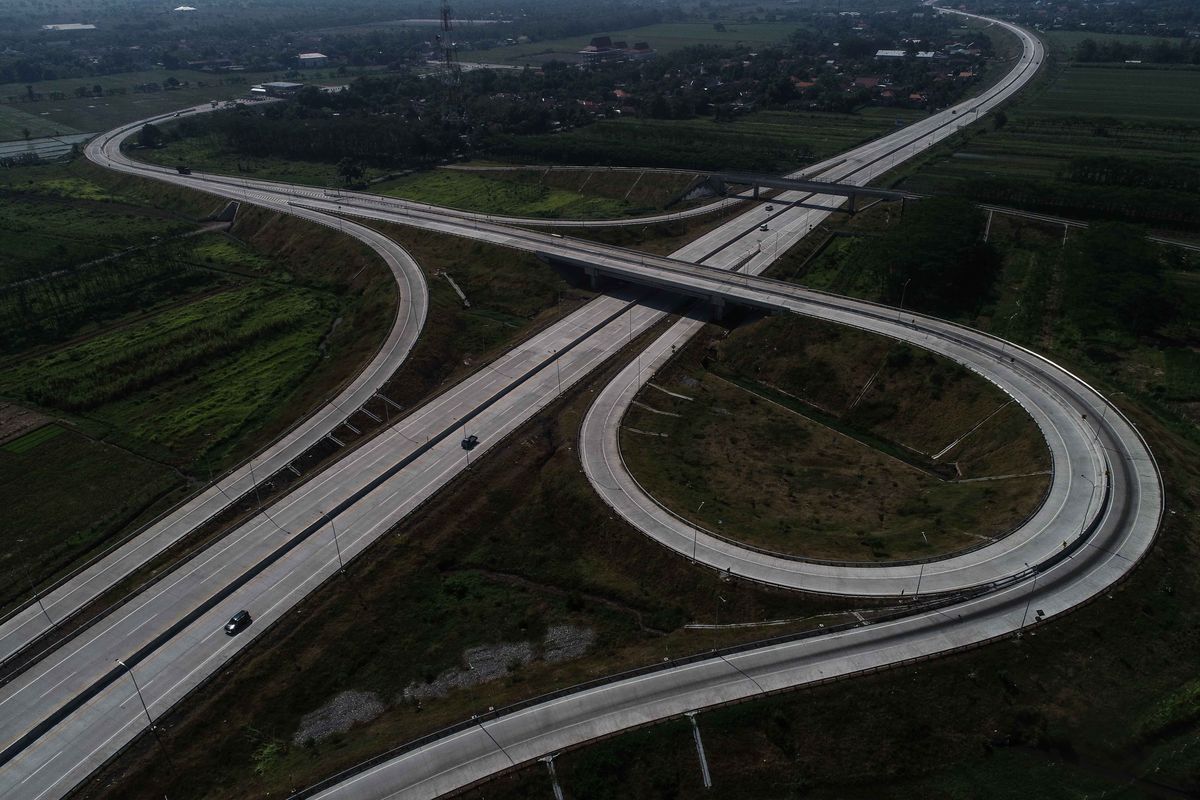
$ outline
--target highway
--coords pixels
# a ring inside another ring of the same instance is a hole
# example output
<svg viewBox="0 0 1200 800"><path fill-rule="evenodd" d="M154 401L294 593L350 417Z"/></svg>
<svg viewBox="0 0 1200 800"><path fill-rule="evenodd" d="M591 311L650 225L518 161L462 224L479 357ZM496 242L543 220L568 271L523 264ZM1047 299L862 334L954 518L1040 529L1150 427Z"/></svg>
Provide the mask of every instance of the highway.
<svg viewBox="0 0 1200 800"><path fill-rule="evenodd" d="M352 778L326 794L339 797L435 796L521 762L611 732L691 710L981 641L1018 629L1033 599L1045 616L1061 613L1110 586L1136 562L1151 544L1163 504L1157 469L1136 431L1097 394L1050 362L974 331L753 277L828 212L786 207L769 215L756 207L664 259L507 227L484 218L364 198L340 198L265 182L176 175L125 160L110 139L88 155L110 166L321 219L331 211L396 221L557 256L588 259L606 270L657 286L829 318L919 343L969 365L1019 399L1039 423L1055 457L1052 515L1010 538L1025 550L988 556L972 568L946 569L930 589L948 591L991 584L992 591L929 614L701 662L595 688L486 721ZM676 307L675 295L633 287L601 296L446 392L306 483L42 660L0 691L0 795L37 798L61 796L146 727L130 678L113 664L120 657L135 669L152 716L165 712L310 591L337 574L339 558L352 558L510 432ZM966 115L978 115L1020 88L1041 61L1040 43L1020 31L1026 51L1007 79L982 96L808 171L824 178L866 182L898 161L954 132ZM618 402L594 406L588 418L608 419L584 431L585 468L595 481L606 428L615 428L620 397L648 374L703 316L678 323L603 391ZM750 578L809 587L820 578L830 591L861 589L866 579L755 563L740 553ZM224 637L221 624L240 608L252 609L256 623L239 637ZM641 529L678 550L670 519ZM719 540L705 541L705 562L723 570ZM468 453L458 443L466 433L480 436L480 447ZM768 218L774 240L760 241L756 232ZM619 512L631 519L639 513L604 494ZM889 576L891 591L907 589L906 576ZM1028 554L1046 556L1028 568L1014 566ZM807 198L835 207L841 198ZM1082 479L1093 481L1084 506ZM759 576L748 571L770 567L777 573ZM1070 528L1069 548L1056 540Z"/></svg>
<svg viewBox="0 0 1200 800"><path fill-rule="evenodd" d="M327 215L291 208L284 201L264 196L256 204L299 216L327 226L333 226L367 244L384 260L397 282L398 303L393 324L379 350L365 368L332 398L263 451L155 521L138 534L91 561L85 568L41 595L39 603L30 603L0 621L0 664L52 629L51 622L61 623L129 574L253 490L255 484L283 469L367 402L399 367L414 346L425 322L428 304L428 290L420 267L401 246L367 226L330 219ZM94 159L105 143L125 137L139 126L128 126L88 143L87 153Z"/></svg>

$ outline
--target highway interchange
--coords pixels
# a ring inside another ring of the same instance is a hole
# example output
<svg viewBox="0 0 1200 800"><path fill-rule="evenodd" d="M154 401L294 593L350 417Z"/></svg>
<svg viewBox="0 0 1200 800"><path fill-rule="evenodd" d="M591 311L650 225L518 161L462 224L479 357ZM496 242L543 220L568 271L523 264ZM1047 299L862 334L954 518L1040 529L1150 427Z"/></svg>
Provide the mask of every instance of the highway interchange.
<svg viewBox="0 0 1200 800"><path fill-rule="evenodd" d="M281 467L366 401L410 349L425 318L425 285L411 259L379 233L330 214L393 221L586 263L637 283L602 295L402 419L63 644L0 689L0 796L61 797L146 728L145 715L118 658L134 667L152 717L164 713L338 569L339 558L352 558L565 390L680 306L679 294L817 316L912 342L962 362L1006 391L1032 415L1048 441L1055 469L1048 501L1021 529L995 545L925 566L839 567L767 556L690 527L644 495L622 466L615 443L619 419L636 389L701 326L709 307L699 303L629 363L597 396L581 431L580 452L586 474L606 502L646 535L717 570L777 585L838 594L911 596L915 588L947 598L939 608L889 622L718 656L595 687L491 717L325 789L321 797L432 797L581 742L673 715L975 644L1014 632L1030 620L1060 614L1102 593L1135 565L1151 545L1164 504L1158 472L1146 445L1128 420L1086 384L1038 355L949 323L754 277L829 212L787 205L796 199L833 208L842 198L783 194L772 214L755 206L664 259L510 226L513 221L361 195L332 196L311 188L200 175L185 176L128 160L118 149L133 124L89 144L88 157L104 165L336 225L376 247L398 277L402 301L388 342L355 384L254 463ZM1003 101L1030 79L1042 57L1041 43L1020 29L1005 24L1022 38L1025 52L1007 77L983 95L805 171L822 179L864 184ZM251 487L247 467L225 479L240 482L202 496L135 541L45 599L61 614L75 609ZM41 631L28 608L15 626L0 629L1 655L17 651ZM221 624L242 607L252 610L256 624L242 636L224 637ZM467 433L480 436L479 448L467 453L458 443ZM759 238L759 226L769 217L772 236Z"/></svg>

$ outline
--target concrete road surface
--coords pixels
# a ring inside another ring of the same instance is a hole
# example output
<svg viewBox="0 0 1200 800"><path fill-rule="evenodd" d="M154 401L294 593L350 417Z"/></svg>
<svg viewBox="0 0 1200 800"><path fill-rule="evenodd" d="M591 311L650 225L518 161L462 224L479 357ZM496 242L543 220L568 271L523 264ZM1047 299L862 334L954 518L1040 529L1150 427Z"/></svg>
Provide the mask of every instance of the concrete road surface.
<svg viewBox="0 0 1200 800"><path fill-rule="evenodd" d="M460 215L384 207L361 199L352 212L535 250L557 247L655 283L831 318L910 339L972 364L1028 407L1049 437L1055 435L1057 514L1024 539L1045 551L1046 535L1081 524L1083 534L1029 569L1014 566L1025 554L992 554L971 570L949 570L937 580L939 589L976 585L989 574L995 590L932 613L670 669L525 708L407 754L330 791L342 797L431 796L482 778L502 768L608 732L693 709L978 642L1019 628L1034 600L1044 615L1056 614L1100 592L1136 563L1152 541L1163 501L1153 460L1130 424L1086 386L1049 362L1023 352L1005 359L1007 344L924 318L893 320L890 310L685 262L759 270L774 257L755 237L763 212L754 209L699 239L668 260L520 231ZM130 682L113 660L121 657L135 669L153 717L164 712L321 582L336 575L339 559L353 556L545 405L567 388L661 318L676 300L647 290L631 289L596 300L431 402L174 571L0 690L1 793L18 797L58 797L138 734L147 724ZM963 111L985 110L1021 87L1041 58L1040 45L1022 32L1027 52L1001 86L965 105L858 149L827 170L833 178L860 179L952 133ZM249 181L239 189L203 176L155 176L251 202L287 202L295 188ZM783 250L826 212L786 207L772 217ZM245 607L257 620L247 632L228 638L219 629L226 618ZM318 215L337 208L339 198L307 197L291 210ZM1074 414L1083 407L1099 424L1089 445ZM644 375L665 353L662 340L634 370ZM1084 508L1075 470L1098 486ZM589 453L602 452L604 428L616 424L610 413L599 438L582 443ZM480 437L479 448L464 452L459 441L471 433ZM668 521L648 535L679 536ZM628 368L617 382L619 395L631 384Z"/></svg>

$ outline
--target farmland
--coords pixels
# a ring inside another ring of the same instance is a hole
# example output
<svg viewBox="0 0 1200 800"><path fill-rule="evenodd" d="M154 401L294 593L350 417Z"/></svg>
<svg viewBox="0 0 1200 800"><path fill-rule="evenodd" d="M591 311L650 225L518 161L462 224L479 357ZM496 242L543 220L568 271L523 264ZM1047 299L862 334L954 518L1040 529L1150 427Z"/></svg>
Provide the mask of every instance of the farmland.
<svg viewBox="0 0 1200 800"><path fill-rule="evenodd" d="M1092 65L1051 63L1047 77L1005 111L1007 122L1000 127L979 125L933 149L921 164L903 171L899 184L914 191L961 194L976 199L1070 216L1123 218L1163 228L1194 228L1200 213L1192 185L1200 174L1200 106L1182 100L1200 95L1200 70L1128 65Z"/></svg>
<svg viewBox="0 0 1200 800"><path fill-rule="evenodd" d="M704 44L765 46L782 41L794 30L795 26L766 23L725 23L725 30L716 30L712 23L692 22L681 22L649 25L636 28L607 32L613 41L625 41L631 45L637 42L646 42L660 53L668 53L687 47ZM493 49L464 55L465 60L518 65L542 63L551 60L575 61L579 50L587 46L593 35L586 35Z"/></svg>
<svg viewBox="0 0 1200 800"><path fill-rule="evenodd" d="M40 442L38 429L8 443L0 458L0 501L24 514L46 505L60 511L31 527L25 562L4 562L3 570L26 569L39 582L185 494L188 486L226 468L280 433L355 369L387 329L393 284L368 251L324 229L314 232L298 221L247 209L232 228L200 224L198 218L220 206L213 198L110 174L84 163L9 169L0 196L0 217L14 244L0 259L0 395L20 408L31 408L58 422L65 432ZM87 470L106 464L127 464L130 489L116 475L87 478ZM62 481L67 473L89 482L86 492ZM7 579L4 604L25 590ZM33 483L25 480L31 473L46 477ZM75 458L79 469L61 468Z"/></svg>
<svg viewBox="0 0 1200 800"><path fill-rule="evenodd" d="M214 100L233 99L247 94L253 84L283 78L279 73L250 73L222 74L185 70L154 70L118 74L86 79L65 79L32 83L32 91L43 97L28 101L26 84L0 84L0 125L14 135L0 135L0 139L21 138L21 131L29 118L42 120L42 134L77 131L100 132L130 121ZM163 85L170 77L179 82L178 88L138 91L133 87L151 83ZM97 85L105 91L102 96L76 96L76 89L90 90ZM63 93L58 99L51 99L51 93ZM333 79L326 82L337 83L344 79Z"/></svg>

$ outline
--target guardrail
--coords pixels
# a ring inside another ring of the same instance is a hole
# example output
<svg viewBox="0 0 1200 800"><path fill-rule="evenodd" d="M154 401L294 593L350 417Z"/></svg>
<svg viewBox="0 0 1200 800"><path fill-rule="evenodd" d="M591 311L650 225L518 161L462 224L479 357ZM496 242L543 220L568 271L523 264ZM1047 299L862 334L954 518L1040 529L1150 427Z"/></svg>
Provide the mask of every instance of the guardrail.
<svg viewBox="0 0 1200 800"><path fill-rule="evenodd" d="M1103 519L1102 513L1068 547L1026 570L979 588L940 597L927 603L915 603L906 609L877 617L868 622L847 623L729 646L628 670L540 695L480 714L417 738L372 757L291 795L288 800L305 800L350 778L438 740L537 705L573 694L647 675L767 647L811 639L906 618L973 599L1034 577L1050 569L1075 553L1095 531ZM929 656L922 656L881 667L874 667L805 684L803 688L820 685L871 672L878 672L942 656L944 652ZM1017 632L1011 632L946 652L977 648L997 639L1009 638ZM1111 504L1111 487L1107 481L1102 509ZM762 694L775 694L794 689L783 689Z"/></svg>

